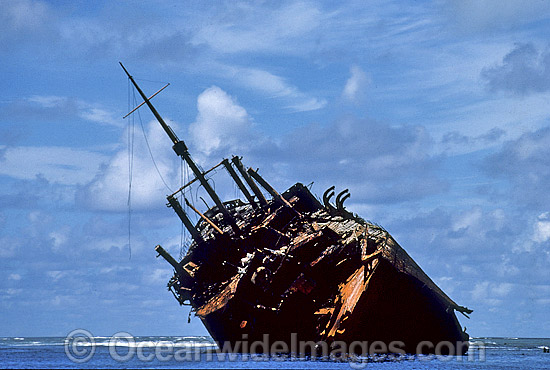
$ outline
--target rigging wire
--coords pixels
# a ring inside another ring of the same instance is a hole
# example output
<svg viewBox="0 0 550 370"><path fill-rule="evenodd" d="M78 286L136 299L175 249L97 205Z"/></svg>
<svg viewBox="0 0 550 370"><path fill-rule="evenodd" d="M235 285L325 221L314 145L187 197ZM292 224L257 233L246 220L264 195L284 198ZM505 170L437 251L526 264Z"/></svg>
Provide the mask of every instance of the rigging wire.
<svg viewBox="0 0 550 370"><path fill-rule="evenodd" d="M134 80L138 81L142 81L147 82L163 84L167 84L169 82L164 81L160 81L144 79L134 77Z"/></svg>
<svg viewBox="0 0 550 370"><path fill-rule="evenodd" d="M173 191L167 183L161 173L154 158L149 142L147 136L139 110L137 111L140 124L145 141L147 147L152 161L157 172L160 178L165 186L170 192L171 193L173 193ZM134 94L134 103L137 104L137 102Z"/></svg>
<svg viewBox="0 0 550 370"><path fill-rule="evenodd" d="M128 191L127 203L128 209L128 243L129 259L131 259L131 217L132 213L131 200L132 183L133 177L133 163L134 151L135 125L135 121L132 117L129 122L128 133L127 132L128 138ZM130 80L128 80L128 108L130 107L131 101L131 97L130 90L131 92Z"/></svg>
<svg viewBox="0 0 550 370"><path fill-rule="evenodd" d="M130 247L131 204L131 192L133 173L134 145L135 141L135 115L132 114L130 122L131 126L128 132L128 139L129 183L128 202L129 216L128 218L129 246ZM139 110L136 110L141 128L151 159L156 170L165 187L173 194L173 191L165 180L156 162L151 149L142 118ZM189 238L182 222L180 241L180 259L182 259L190 244ZM193 206L198 196L198 192L202 184L196 188L195 198L192 194L191 186L185 189L180 193L180 202L183 202L186 192ZM180 171L181 186L189 181L190 176L188 167L184 165L182 160ZM133 98L134 106L138 106L135 92L128 79L128 111L131 107L131 95ZM163 83L165 82L140 79L135 79L142 81ZM212 178L213 174L207 181L212 182L215 191L215 182ZM198 169L202 172L205 172L199 164ZM131 248L130 250L130 259L131 257ZM131 90L133 94L129 94Z"/></svg>
<svg viewBox="0 0 550 370"><path fill-rule="evenodd" d="M127 151L128 159L128 195L127 199L128 213L128 241L129 259L131 259L132 252L131 251L131 229L132 207L132 193L133 171L134 157L135 135L135 115L132 113L129 123L127 135L128 147ZM173 192L164 179L159 169L152 153L139 110L137 111L140 124L148 150L155 168L160 178L165 186L171 193ZM136 107L137 105L137 100L136 95L130 80L128 78L127 107L130 112L132 101Z"/></svg>

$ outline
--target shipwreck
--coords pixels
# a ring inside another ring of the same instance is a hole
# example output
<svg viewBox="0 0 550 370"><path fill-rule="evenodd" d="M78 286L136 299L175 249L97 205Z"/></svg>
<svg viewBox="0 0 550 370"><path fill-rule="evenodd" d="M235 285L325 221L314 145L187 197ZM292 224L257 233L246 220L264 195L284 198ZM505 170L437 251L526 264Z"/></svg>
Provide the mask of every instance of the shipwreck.
<svg viewBox="0 0 550 370"><path fill-rule="evenodd" d="M347 210L343 204L350 196L348 189L338 192L331 186L319 200L305 185L297 183L280 194L255 170L245 167L238 156L223 160L211 170L202 171L190 156L187 146L166 123L130 74L121 64L128 77L147 105L172 142L173 148L194 174L194 179L166 199L192 237L193 241L184 257L179 262L159 245L155 249L174 269L174 275L168 283L168 288L181 305L189 305L221 348L226 343L235 343L245 338L250 341L262 340L267 333L270 341L289 342L293 335L295 340L328 343L362 341L401 342L400 350L415 354L422 342L438 343L443 341L463 344L458 354L467 352L469 335L461 327L454 312L468 314L472 311L457 304L434 283L385 229ZM218 166L224 168L242 194L243 199L222 201L205 176ZM215 205L202 212L189 203L180 192L193 183L201 185ZM182 205L182 200L188 204L187 208L198 215L199 221L194 225ZM434 346L425 346L421 352L434 352Z"/></svg>

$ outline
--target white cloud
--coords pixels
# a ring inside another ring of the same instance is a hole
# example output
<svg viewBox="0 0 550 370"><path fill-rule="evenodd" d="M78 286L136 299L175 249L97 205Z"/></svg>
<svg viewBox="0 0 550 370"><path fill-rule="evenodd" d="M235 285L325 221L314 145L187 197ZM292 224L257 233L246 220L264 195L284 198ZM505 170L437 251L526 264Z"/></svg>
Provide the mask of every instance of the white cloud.
<svg viewBox="0 0 550 370"><path fill-rule="evenodd" d="M475 207L470 210L466 211L458 216L454 221L452 225L452 231L458 231L464 229L464 230L472 228L473 229L479 229L483 214L481 207Z"/></svg>
<svg viewBox="0 0 550 370"><path fill-rule="evenodd" d="M91 106L86 106L88 107L84 107L80 113L80 117L89 121L98 123L111 125L119 127L122 126L121 119L114 117L112 113L100 108Z"/></svg>
<svg viewBox="0 0 550 370"><path fill-rule="evenodd" d="M501 261L500 263L496 268L497 272L500 277L508 278L511 276L516 276L521 272L520 267L518 267L517 263L513 262L509 255L504 255L501 257Z"/></svg>
<svg viewBox="0 0 550 370"><path fill-rule="evenodd" d="M311 111L320 109L326 106L327 102L325 99L314 97L307 93L300 90L298 87L291 84L284 78L262 69L241 67L221 64L214 64L212 68L223 76L230 79L234 82L270 97L278 99L290 110L296 112Z"/></svg>
<svg viewBox="0 0 550 370"><path fill-rule="evenodd" d="M239 79L252 88L263 91L276 97L288 96L296 93L296 89L288 85L288 83L282 78L264 70L249 68L243 68L237 70L235 77Z"/></svg>
<svg viewBox="0 0 550 370"><path fill-rule="evenodd" d="M68 235L69 231L69 227L66 227L61 230L53 231L49 233L49 237L52 239L53 247L54 250L59 250L67 243L69 239Z"/></svg>
<svg viewBox="0 0 550 370"><path fill-rule="evenodd" d="M131 193L131 209L150 209L154 207L161 207L165 202L165 194L173 192L180 187L180 160L172 150L169 140L157 121L151 121L146 128L148 140L155 162L151 160L147 146L140 129L136 127L133 155L129 156L129 149L121 150L113 156L103 170L77 194L77 201L95 209L117 211L124 211L128 209L129 175L129 160L133 161ZM214 86L202 92L197 99L197 108L198 112L195 122L189 125L191 151L198 163L205 163L214 158L226 157L232 154L243 154L260 145L264 139L255 132L253 123L246 110L238 104L234 98L218 87ZM158 169L170 189L167 188L157 172L155 164ZM123 137L128 141L128 127ZM112 244L106 243L102 248L109 248Z"/></svg>
<svg viewBox="0 0 550 370"><path fill-rule="evenodd" d="M92 239L88 241L81 244L81 247L84 249L100 251L102 253L108 252L110 249L115 248L121 250L123 250L128 247L128 235L121 236L123 235L104 237L96 236ZM133 250L139 249L143 247L143 243L139 241L133 240L131 246ZM118 206L116 204L111 207L112 210L121 210L114 208ZM97 206L97 208L102 206L106 208L107 207L103 204Z"/></svg>
<svg viewBox="0 0 550 370"><path fill-rule="evenodd" d="M272 7L268 5L256 6L242 3L232 4L227 11L222 12L223 16L215 16L206 22L193 37L193 43L197 45L206 44L216 51L223 53L264 52L278 52L282 51L298 53L302 52L301 48L295 48L297 41L311 38L311 33L322 26L323 14L314 3L298 1Z"/></svg>
<svg viewBox="0 0 550 370"><path fill-rule="evenodd" d="M351 77L347 80L342 95L344 98L352 102L357 103L365 97L365 88L369 85L370 80L365 72L358 66L355 65L350 68Z"/></svg>
<svg viewBox="0 0 550 370"><path fill-rule="evenodd" d="M139 127L135 127L132 155L127 148L118 152L111 158L107 166L90 182L84 187L78 195L78 200L95 209L117 211L128 210L127 204L130 180L129 173L129 165L132 161L132 173L131 202L132 208L142 209L165 204L164 194L170 191L164 184L157 172L157 168L170 188L175 188L174 184L178 183L177 178L179 159L172 150L170 141L157 121L151 121L146 128L146 135L155 162L152 161L147 144ZM128 139L128 130L132 129L130 125L125 131L124 138Z"/></svg>
<svg viewBox="0 0 550 370"><path fill-rule="evenodd" d="M212 86L199 95L197 102L198 114L195 122L190 125L189 130L192 136L193 144L199 150L209 156L214 151L224 150L227 153L231 151L238 151L242 146L246 145L251 134L252 122L245 109L238 104L235 99L217 86Z"/></svg>
<svg viewBox="0 0 550 370"><path fill-rule="evenodd" d="M5 294L9 297L16 295L18 295L24 290L22 289L18 289L10 288L5 290L4 289Z"/></svg>
<svg viewBox="0 0 550 370"><path fill-rule="evenodd" d="M59 281L59 280L64 278L64 277L68 276L68 273L65 271L55 270L48 271L48 272L45 274L55 282Z"/></svg>
<svg viewBox="0 0 550 370"><path fill-rule="evenodd" d="M122 127L123 123L121 118L117 117L112 113L100 107L96 104L91 103L78 99L56 96L42 96L37 95L27 98L28 103L38 106L45 109L59 111L60 109L65 111L68 113L74 113L81 118L93 122L106 125L111 125L117 127Z"/></svg>
<svg viewBox="0 0 550 370"><path fill-rule="evenodd" d="M21 275L19 274L13 273L8 276L8 280L18 281L21 280Z"/></svg>
<svg viewBox="0 0 550 370"><path fill-rule="evenodd" d="M503 301L510 293L515 285L508 283L498 283L486 281L476 283L471 293L474 300L480 302L493 306L500 305Z"/></svg>
<svg viewBox="0 0 550 370"><path fill-rule="evenodd" d="M324 99L320 99L312 97L305 97L297 102L287 105L287 108L295 112L302 112L318 110L323 108L328 102Z"/></svg>
<svg viewBox="0 0 550 370"><path fill-rule="evenodd" d="M79 301L75 296L71 295L55 295L54 297L48 300L47 304L50 305L60 307L69 307L75 305L79 303Z"/></svg>
<svg viewBox="0 0 550 370"><path fill-rule="evenodd" d="M66 97L52 96L39 96L35 95L28 98L27 101L32 102L30 103L35 103L40 106L46 108L52 108L57 107L64 104L68 99Z"/></svg>
<svg viewBox="0 0 550 370"><path fill-rule="evenodd" d="M512 291L513 285L514 284L506 283L498 283L500 284L495 284L492 289L492 292L495 296L500 297L505 297Z"/></svg>
<svg viewBox="0 0 550 370"><path fill-rule="evenodd" d="M41 1L27 0L20 0L18 1L4 1L0 2L0 11L3 27L8 27L14 31L19 32L39 30L45 26L51 18L51 12L47 4Z"/></svg>
<svg viewBox="0 0 550 370"><path fill-rule="evenodd" d="M149 285L159 285L164 284L170 279L173 274L173 270L167 267L162 269L154 269L151 271L147 271L143 276L144 284Z"/></svg>
<svg viewBox="0 0 550 370"><path fill-rule="evenodd" d="M22 179L29 180L41 176L50 182L66 185L82 184L88 182L95 176L99 169L101 164L108 159L105 155L81 149L54 146L32 147L10 147L0 146L0 149L4 149L3 155L0 159L0 174L9 176L18 179Z"/></svg>
<svg viewBox="0 0 550 370"><path fill-rule="evenodd" d="M550 238L550 216L549 212L546 212L538 216L538 220L535 224L534 228L535 228L534 232L533 241L540 243L548 241Z"/></svg>

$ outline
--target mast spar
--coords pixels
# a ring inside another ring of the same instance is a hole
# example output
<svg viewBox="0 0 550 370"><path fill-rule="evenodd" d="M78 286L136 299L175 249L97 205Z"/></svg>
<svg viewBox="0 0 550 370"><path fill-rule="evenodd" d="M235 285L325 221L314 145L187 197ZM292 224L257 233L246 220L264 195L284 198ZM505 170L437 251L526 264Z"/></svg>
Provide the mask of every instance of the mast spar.
<svg viewBox="0 0 550 370"><path fill-rule="evenodd" d="M240 231L234 219L230 214L214 190L208 182L201 170L198 167L189 154L188 149L184 141L179 139L168 124L166 123L136 82L121 62L119 63L130 80L142 98L173 143L173 149L177 155L181 157L188 165L201 184L205 189L210 197L214 202L226 221L232 228L236 232Z"/></svg>

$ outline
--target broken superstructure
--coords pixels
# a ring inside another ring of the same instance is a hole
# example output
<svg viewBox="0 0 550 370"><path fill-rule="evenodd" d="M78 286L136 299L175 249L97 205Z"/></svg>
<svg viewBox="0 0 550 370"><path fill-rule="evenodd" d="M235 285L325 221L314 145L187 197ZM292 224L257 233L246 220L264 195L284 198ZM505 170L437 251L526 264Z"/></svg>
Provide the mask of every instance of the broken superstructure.
<svg viewBox="0 0 550 370"><path fill-rule="evenodd" d="M271 342L297 340L327 343L361 341L402 342L401 349L410 353L416 352L420 342L467 343L468 337L456 318L455 311L467 314L472 311L456 304L431 280L386 230L346 210L344 203L350 195L346 189L336 195L333 187L326 191L321 202L300 182L280 194L253 169L244 167L239 156L225 159L212 169L223 166L245 198L222 202L205 177L211 170L201 171L190 156L187 147L164 121L128 72L123 69L172 141L174 150L187 164L195 176L193 180L168 197L168 204L177 214L194 240L181 261L177 261L158 245L155 250L174 267L175 273L168 286L180 304L190 304L213 338L220 344L237 342L245 338L250 341L262 340L267 333ZM215 205L203 213L190 204L190 208L200 216L198 223L193 224L178 199L184 189L196 181L203 187ZM467 345L462 345L460 352L467 351ZM425 347L426 352L433 351L433 347Z"/></svg>

